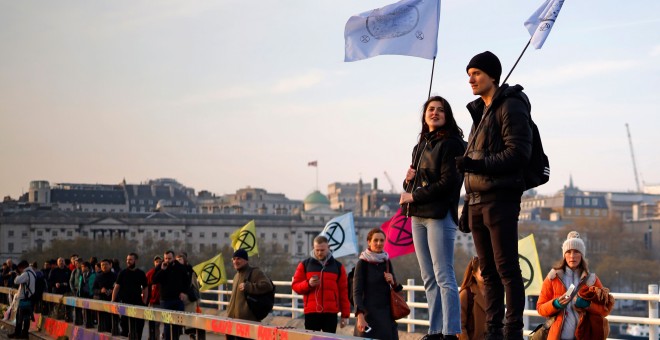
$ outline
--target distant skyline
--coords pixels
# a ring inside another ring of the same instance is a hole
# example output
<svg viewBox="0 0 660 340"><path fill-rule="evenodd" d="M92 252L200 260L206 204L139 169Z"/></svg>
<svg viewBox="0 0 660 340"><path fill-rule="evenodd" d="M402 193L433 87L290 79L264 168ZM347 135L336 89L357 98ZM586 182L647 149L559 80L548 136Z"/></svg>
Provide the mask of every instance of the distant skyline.
<svg viewBox="0 0 660 340"><path fill-rule="evenodd" d="M318 186L324 194L330 182L371 182L377 176L380 188L389 192L388 172L398 192L420 129L420 106L427 97L432 61L405 56L383 56L344 64L344 25L350 16L390 4L395 1L297 0L282 2L240 2L117 1L96 3L79 0L66 2L0 2L0 43L4 47L0 59L0 194L17 198L34 179L57 183L136 183L161 177L174 178L186 186L222 195L250 185L300 200L316 189L316 172L307 162L318 161ZM529 48L508 82L522 84L532 103L532 114L539 127L551 165L551 182L536 189L542 194L551 194L567 185L572 174L575 185L584 190L635 191L635 179L625 124L629 123L640 182L660 185L660 114L654 101L660 88L660 1L566 0L554 28L541 50ZM473 100L464 66L474 54L490 49L502 60L504 78L530 37L523 23L543 1L488 2L473 0L444 0L441 6L438 50L432 93L447 97L466 139L472 122L464 105Z"/></svg>

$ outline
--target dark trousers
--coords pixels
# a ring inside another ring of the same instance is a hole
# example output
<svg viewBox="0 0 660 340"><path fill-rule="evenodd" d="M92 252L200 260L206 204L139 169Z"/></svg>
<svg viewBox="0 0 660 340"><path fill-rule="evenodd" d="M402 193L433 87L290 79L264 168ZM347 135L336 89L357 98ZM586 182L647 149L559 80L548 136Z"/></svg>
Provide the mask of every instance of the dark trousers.
<svg viewBox="0 0 660 340"><path fill-rule="evenodd" d="M485 285L484 293L486 300L486 313L488 332L501 334L504 325L504 333L517 334L523 329L523 314L525 303L525 291L519 263L518 244L518 218L520 210L520 200L511 202L493 201L469 206L469 213L474 243L480 262L481 275L483 276ZM503 326L503 321L505 314L504 299L506 291L506 321Z"/></svg>
<svg viewBox="0 0 660 340"><path fill-rule="evenodd" d="M164 340L178 340L181 332L181 326L177 325L171 325L165 322L164 327ZM178 311L184 311L184 306L183 302L179 298L174 300L161 300L160 304L163 309Z"/></svg>
<svg viewBox="0 0 660 340"><path fill-rule="evenodd" d="M74 324L77 325L83 325L84 321L83 320L83 309L79 307L74 307Z"/></svg>
<svg viewBox="0 0 660 340"><path fill-rule="evenodd" d="M131 340L139 340L142 338L142 334L144 326L144 319L134 318L133 317L121 316L120 325L121 323L121 336L127 337Z"/></svg>
<svg viewBox="0 0 660 340"><path fill-rule="evenodd" d="M149 333L148 340L160 340L160 323L155 321L148 321L148 325ZM149 304L149 307L156 308L160 308L160 304Z"/></svg>
<svg viewBox="0 0 660 340"><path fill-rule="evenodd" d="M309 313L305 315L305 329L310 330L321 331L329 333L336 333L337 321L337 313Z"/></svg>
<svg viewBox="0 0 660 340"><path fill-rule="evenodd" d="M27 338L29 330L32 313L32 303L28 300L21 300L19 304L16 315L16 322L15 329L13 334L17 335L23 338Z"/></svg>

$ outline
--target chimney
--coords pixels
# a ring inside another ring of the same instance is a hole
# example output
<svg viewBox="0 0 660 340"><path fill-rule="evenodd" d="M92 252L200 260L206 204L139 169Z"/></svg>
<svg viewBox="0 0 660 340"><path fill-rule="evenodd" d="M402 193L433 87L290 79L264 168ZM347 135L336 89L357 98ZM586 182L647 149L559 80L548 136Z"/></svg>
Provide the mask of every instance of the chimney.
<svg viewBox="0 0 660 340"><path fill-rule="evenodd" d="M376 178L374 178L373 183L373 190L376 191L378 190L378 179Z"/></svg>

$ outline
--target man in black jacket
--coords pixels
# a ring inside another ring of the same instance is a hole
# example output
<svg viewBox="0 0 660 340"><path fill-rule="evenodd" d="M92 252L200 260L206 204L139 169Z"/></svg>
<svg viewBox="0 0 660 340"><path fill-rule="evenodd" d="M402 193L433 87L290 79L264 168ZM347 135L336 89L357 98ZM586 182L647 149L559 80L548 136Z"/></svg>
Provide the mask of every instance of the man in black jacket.
<svg viewBox="0 0 660 340"><path fill-rule="evenodd" d="M147 306L148 290L148 286L146 276L144 272L136 267L136 262L139 256L135 253L129 253L126 258L127 267L118 273L113 290L112 297L112 301L141 306ZM127 337L131 340L138 340L142 338L142 333L144 325L144 319L122 316L120 320L121 324L121 336Z"/></svg>
<svg viewBox="0 0 660 340"><path fill-rule="evenodd" d="M473 121L466 154L456 159L458 170L465 173L466 205L463 210L460 223L469 223L480 262L481 274L484 278L487 321L486 339L522 339L523 313L525 302L525 292L518 257L518 239L517 224L524 184L522 169L528 164L532 147L532 132L530 122L530 103L521 86L498 85L502 70L500 60L492 53L488 51L473 56L466 68L473 94L481 97L467 105ZM501 323L505 316L504 301L506 291L506 323Z"/></svg>
<svg viewBox="0 0 660 340"><path fill-rule="evenodd" d="M183 301L187 298L186 293L190 285L190 279L184 266L175 260L174 252L169 250L164 253L163 261L160 267L157 267L153 277L153 284L160 284L161 308L178 311L184 311L184 305ZM181 326L164 323L164 336L165 340L178 340L180 335Z"/></svg>
<svg viewBox="0 0 660 340"><path fill-rule="evenodd" d="M111 301L113 289L116 279L116 275L111 271L112 263L110 259L103 259L101 262L101 273L99 273L93 285L94 299L105 301ZM98 332L111 332L113 327L112 322L113 318L108 312L98 311ZM115 327L117 335L119 333L118 328Z"/></svg>

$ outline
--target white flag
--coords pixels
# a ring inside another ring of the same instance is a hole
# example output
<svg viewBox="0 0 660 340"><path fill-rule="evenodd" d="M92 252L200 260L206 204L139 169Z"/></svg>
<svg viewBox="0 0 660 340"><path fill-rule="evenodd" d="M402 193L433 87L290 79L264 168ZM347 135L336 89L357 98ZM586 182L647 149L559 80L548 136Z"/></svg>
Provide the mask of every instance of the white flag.
<svg viewBox="0 0 660 340"><path fill-rule="evenodd" d="M531 36L531 43L536 49L540 49L543 45L553 26L557 18L563 4L565 0L546 0L532 15L524 24Z"/></svg>
<svg viewBox="0 0 660 340"><path fill-rule="evenodd" d="M334 218L327 223L320 235L325 236L329 241L329 247L334 257L337 258L348 255L357 254L358 250L357 241L355 235L355 229L353 216L352 212Z"/></svg>
<svg viewBox="0 0 660 340"><path fill-rule="evenodd" d="M396 3L353 16L347 22L345 28L345 62L356 61L384 54L414 56L429 59L436 57L438 36L438 30L440 11L440 0L403 0Z"/></svg>

